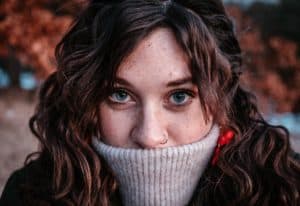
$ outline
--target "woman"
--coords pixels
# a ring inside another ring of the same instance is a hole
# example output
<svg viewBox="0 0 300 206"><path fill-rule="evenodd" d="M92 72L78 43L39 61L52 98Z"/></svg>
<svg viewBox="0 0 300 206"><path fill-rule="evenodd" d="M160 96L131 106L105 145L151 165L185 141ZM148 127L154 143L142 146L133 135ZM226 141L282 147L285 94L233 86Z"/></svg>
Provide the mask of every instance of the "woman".
<svg viewBox="0 0 300 206"><path fill-rule="evenodd" d="M2 205L126 205L231 205L286 205L295 206L300 204L300 164L293 156L287 131L282 127L270 126L259 113L253 95L240 87L239 80L241 69L241 51L234 32L232 23L225 12L221 0L177 0L173 1L143 0L105 1L92 1L59 44L56 51L58 70L47 79L40 92L40 100L35 115L31 118L30 125L33 132L39 139L41 147L37 157L11 176L2 195Z"/></svg>

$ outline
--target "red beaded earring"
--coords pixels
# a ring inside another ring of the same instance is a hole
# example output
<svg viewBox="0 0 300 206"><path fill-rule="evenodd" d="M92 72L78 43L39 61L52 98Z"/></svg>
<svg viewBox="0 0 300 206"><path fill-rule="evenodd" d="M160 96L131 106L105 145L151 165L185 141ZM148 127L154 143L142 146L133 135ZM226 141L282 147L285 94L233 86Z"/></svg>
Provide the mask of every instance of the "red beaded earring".
<svg viewBox="0 0 300 206"><path fill-rule="evenodd" d="M212 165L215 165L217 163L220 153L222 147L227 144L233 139L234 135L234 134L233 130L227 129L229 130L227 130L223 132L222 133L219 137L216 148L215 149L214 154L212 160Z"/></svg>

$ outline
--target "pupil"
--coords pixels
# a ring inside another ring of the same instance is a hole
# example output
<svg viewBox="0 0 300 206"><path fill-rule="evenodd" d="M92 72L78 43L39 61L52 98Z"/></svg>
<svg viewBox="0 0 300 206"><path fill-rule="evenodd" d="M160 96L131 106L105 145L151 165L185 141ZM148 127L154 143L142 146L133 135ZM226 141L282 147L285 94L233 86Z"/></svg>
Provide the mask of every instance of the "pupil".
<svg viewBox="0 0 300 206"><path fill-rule="evenodd" d="M185 98L185 94L183 93L178 93L174 95L174 100L177 102L182 102Z"/></svg>
<svg viewBox="0 0 300 206"><path fill-rule="evenodd" d="M117 98L118 100L122 100L126 99L127 95L125 92L118 92L117 94Z"/></svg>

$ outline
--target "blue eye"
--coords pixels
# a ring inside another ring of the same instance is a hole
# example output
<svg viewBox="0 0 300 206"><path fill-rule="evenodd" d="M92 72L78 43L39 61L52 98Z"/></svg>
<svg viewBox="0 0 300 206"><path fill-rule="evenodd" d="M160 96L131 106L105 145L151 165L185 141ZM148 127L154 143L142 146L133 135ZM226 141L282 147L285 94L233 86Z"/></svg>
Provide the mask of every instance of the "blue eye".
<svg viewBox="0 0 300 206"><path fill-rule="evenodd" d="M118 90L114 92L110 95L110 99L115 102L121 103L125 103L129 101L130 100L130 96L129 95L126 91L122 90Z"/></svg>
<svg viewBox="0 0 300 206"><path fill-rule="evenodd" d="M171 103L175 104L176 105L182 105L184 104L189 100L190 96L187 92L181 91L179 92L175 92L171 95L170 99Z"/></svg>

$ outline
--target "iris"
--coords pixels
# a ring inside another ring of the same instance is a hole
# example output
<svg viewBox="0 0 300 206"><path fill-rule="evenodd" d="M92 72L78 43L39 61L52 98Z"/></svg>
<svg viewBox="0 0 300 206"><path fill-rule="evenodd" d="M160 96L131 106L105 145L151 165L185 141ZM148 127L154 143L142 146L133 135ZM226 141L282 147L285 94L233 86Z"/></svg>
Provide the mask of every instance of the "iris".
<svg viewBox="0 0 300 206"><path fill-rule="evenodd" d="M189 95L185 92L176 92L171 95L171 99L170 101L175 104L180 105L185 103L188 99Z"/></svg>
<svg viewBox="0 0 300 206"><path fill-rule="evenodd" d="M127 92L122 90L118 90L120 91L114 91L116 92L112 93L111 98L112 100L118 102L123 103L127 101L128 101L129 96Z"/></svg>

